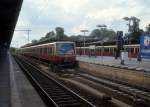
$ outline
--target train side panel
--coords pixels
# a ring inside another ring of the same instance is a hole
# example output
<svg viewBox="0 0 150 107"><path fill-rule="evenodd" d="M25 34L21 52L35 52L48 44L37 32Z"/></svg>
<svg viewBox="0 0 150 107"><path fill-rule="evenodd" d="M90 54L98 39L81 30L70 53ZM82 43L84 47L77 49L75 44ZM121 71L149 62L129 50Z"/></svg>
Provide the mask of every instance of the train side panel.
<svg viewBox="0 0 150 107"><path fill-rule="evenodd" d="M88 47L76 47L77 56L78 55L85 55L92 56L90 55L99 56L115 56L116 50L116 45L112 45L108 46L96 46L96 49L95 50L91 49ZM130 56L131 57L136 58L138 53L139 53L140 47L140 45L138 44L134 44L132 45L124 45L124 50L128 52L129 52Z"/></svg>

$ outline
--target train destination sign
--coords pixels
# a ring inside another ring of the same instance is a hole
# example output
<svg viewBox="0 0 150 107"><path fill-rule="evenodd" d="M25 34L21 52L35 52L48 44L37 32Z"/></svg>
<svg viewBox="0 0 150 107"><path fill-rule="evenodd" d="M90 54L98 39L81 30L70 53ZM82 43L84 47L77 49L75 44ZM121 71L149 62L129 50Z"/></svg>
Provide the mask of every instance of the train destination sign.
<svg viewBox="0 0 150 107"><path fill-rule="evenodd" d="M141 57L149 57L150 59L150 34L148 35L142 35L140 39L140 45L141 53Z"/></svg>

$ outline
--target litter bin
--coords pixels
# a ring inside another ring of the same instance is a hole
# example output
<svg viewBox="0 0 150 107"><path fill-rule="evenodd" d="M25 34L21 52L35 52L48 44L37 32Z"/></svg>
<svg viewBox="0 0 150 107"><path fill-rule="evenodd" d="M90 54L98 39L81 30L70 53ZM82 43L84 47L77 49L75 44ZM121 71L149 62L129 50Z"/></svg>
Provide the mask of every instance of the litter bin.
<svg viewBox="0 0 150 107"><path fill-rule="evenodd" d="M126 63L124 63L127 58L128 60L128 52L123 50L121 52L121 64L124 65Z"/></svg>

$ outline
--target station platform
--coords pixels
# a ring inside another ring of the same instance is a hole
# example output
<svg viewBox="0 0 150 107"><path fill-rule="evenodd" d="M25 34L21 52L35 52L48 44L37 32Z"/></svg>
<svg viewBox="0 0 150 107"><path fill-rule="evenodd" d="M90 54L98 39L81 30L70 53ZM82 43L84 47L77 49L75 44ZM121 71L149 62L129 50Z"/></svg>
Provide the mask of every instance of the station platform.
<svg viewBox="0 0 150 107"><path fill-rule="evenodd" d="M46 106L34 88L30 83L24 74L18 66L12 56L11 56L9 52L8 54L0 54L0 107L46 107Z"/></svg>
<svg viewBox="0 0 150 107"><path fill-rule="evenodd" d="M78 60L76 61L89 62L87 63L99 64L112 66L117 67L122 67L120 68L125 67L128 69L132 69L146 71L144 72L150 73L150 59L142 59L142 62L138 62L136 58L127 59L126 58L123 66L121 63L121 62L120 58L116 59L114 57L104 56L95 56L97 57L93 56L89 57L89 56L82 55L78 55L76 59Z"/></svg>

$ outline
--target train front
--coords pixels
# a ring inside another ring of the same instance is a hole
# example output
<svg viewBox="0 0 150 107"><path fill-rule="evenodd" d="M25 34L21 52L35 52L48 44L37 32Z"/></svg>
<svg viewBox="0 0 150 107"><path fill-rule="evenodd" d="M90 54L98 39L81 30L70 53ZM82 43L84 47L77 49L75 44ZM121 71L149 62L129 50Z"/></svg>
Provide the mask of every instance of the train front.
<svg viewBox="0 0 150 107"><path fill-rule="evenodd" d="M58 57L59 63L61 66L66 67L71 67L75 66L76 62L76 56L75 52L76 54L75 49L75 43L73 42L60 42L56 43L56 53Z"/></svg>

